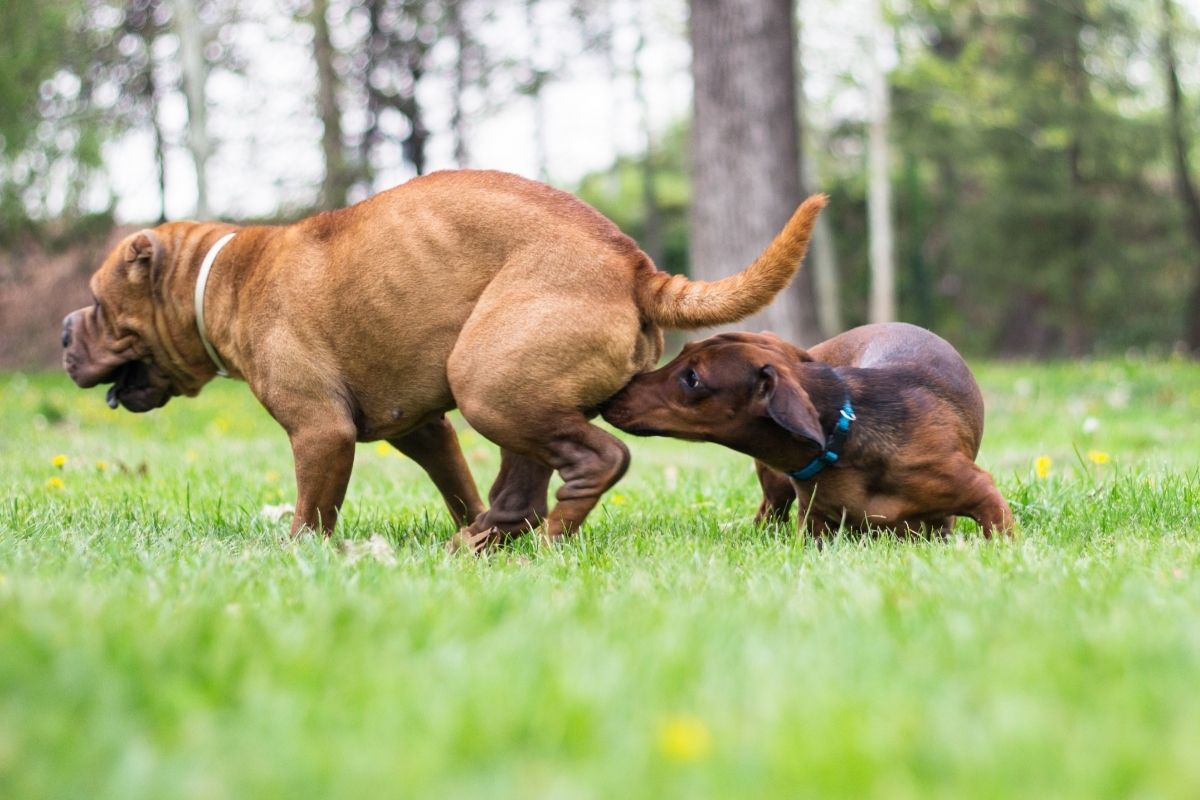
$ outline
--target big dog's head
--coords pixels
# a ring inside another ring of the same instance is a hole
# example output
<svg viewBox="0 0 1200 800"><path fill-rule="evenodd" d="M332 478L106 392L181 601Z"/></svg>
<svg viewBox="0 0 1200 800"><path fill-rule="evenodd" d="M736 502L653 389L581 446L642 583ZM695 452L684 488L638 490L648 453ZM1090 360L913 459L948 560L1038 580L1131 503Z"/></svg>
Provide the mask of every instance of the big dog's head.
<svg viewBox="0 0 1200 800"><path fill-rule="evenodd" d="M66 316L62 335L64 368L77 385L87 388L100 384L112 384L107 396L109 405L141 413L164 405L171 397L180 394L194 395L215 373L197 334L191 294L199 262L208 243L219 237L224 226L193 223L171 223L130 235L112 250L90 281L93 303Z"/></svg>

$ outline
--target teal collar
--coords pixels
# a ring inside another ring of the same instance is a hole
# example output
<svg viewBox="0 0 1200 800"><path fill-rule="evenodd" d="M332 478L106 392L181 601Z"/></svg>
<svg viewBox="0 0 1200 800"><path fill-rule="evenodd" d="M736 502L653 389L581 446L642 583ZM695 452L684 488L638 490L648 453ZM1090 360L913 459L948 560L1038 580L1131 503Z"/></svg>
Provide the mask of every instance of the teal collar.
<svg viewBox="0 0 1200 800"><path fill-rule="evenodd" d="M848 394L840 411L838 420L833 430L830 434L821 453L802 469L788 472L789 476L798 481L810 480L829 466L837 462L850 431L851 425L856 419Z"/></svg>

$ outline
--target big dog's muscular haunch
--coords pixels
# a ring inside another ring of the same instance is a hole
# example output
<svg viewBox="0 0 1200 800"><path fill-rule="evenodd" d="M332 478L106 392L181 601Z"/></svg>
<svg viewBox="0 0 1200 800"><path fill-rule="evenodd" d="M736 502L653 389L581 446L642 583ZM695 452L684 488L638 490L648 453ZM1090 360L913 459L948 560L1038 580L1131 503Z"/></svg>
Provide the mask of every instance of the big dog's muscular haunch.
<svg viewBox="0 0 1200 800"><path fill-rule="evenodd" d="M81 388L110 382L109 402L137 412L156 408L176 394L194 395L223 367L244 381L289 435L294 455L298 494L292 530L331 530L346 492L356 441L387 440L426 469L461 527L457 542L476 548L542 523L549 538L574 530L626 469L629 451L617 439L589 423L599 404L657 361L662 351L662 328L690 328L733 322L762 308L789 282L803 257L823 196L807 199L760 257L741 273L709 284L659 272L636 244L591 207L551 187L498 172L456 171L423 176L347 209L319 214L292 225L240 227L222 223L174 222L132 235L112 252L90 282L96 303L71 313L64 322L64 367ZM444 412L457 406L473 427L501 447L502 465L485 511ZM555 469L563 479L554 510L547 514L547 483ZM199 308L214 355L207 353L196 321ZM211 273L196 292L202 261L210 254Z"/></svg>

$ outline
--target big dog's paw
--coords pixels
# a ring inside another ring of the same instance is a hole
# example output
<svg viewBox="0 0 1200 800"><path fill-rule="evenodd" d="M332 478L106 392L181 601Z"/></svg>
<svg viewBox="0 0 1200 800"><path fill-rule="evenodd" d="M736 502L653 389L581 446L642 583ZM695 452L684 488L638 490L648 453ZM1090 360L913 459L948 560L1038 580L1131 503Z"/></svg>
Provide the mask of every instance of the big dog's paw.
<svg viewBox="0 0 1200 800"><path fill-rule="evenodd" d="M460 529L445 543L445 548L448 553L464 552L478 555L494 549L509 539L511 535L496 528L490 528L480 531L472 530L469 526Z"/></svg>

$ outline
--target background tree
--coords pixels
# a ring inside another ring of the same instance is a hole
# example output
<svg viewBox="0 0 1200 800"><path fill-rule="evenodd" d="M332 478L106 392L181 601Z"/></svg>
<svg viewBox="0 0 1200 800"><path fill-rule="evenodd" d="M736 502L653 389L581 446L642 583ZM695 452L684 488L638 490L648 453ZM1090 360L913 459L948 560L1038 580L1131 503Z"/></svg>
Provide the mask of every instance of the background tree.
<svg viewBox="0 0 1200 800"><path fill-rule="evenodd" d="M868 4L870 11L866 54L868 118L867 155L869 257L871 277L869 317L872 322L889 322L896 319L895 288L895 257L892 215L890 162L890 114L889 89L884 59L890 56L892 33L884 20L882 0L871 0Z"/></svg>
<svg viewBox="0 0 1200 800"><path fill-rule="evenodd" d="M196 194L195 217L205 220L211 216L208 195L207 165L211 149L211 145L207 129L207 88L208 68L204 54L207 37L201 22L195 0L174 0L175 23L180 45L179 49L188 114L187 137L188 149L194 165Z"/></svg>
<svg viewBox="0 0 1200 800"><path fill-rule="evenodd" d="M807 189L829 190L835 202L820 222L809 266L767 316L745 322L804 341L871 318L871 185L893 195L895 316L937 329L968 352L1052 356L1142 348L1200 347L1200 221L1190 86L1200 78L1195 8L1172 0L907 0L893 5L876 33L895 43L894 66L881 86L891 98L891 132L872 138L869 60L861 56L875 0L805 0L804 49L790 27L797 10L786 0L663 0L528 0L507 4L462 0L276 0L265 5L222 0L11 0L0 22L6 48L0 82L0 283L28 279L31 248L82 243L85 230L109 234L115 214L132 225L190 211L192 189L220 216L290 219L312 207L337 207L429 169L466 163L553 175L617 221L665 268L711 279L741 267L759 251ZM693 47L695 124L661 114L665 87L685 97L687 42ZM613 157L610 166L569 162L575 136ZM583 92L589 113L605 108L609 123L584 132L563 114L579 109ZM890 167L868 171L869 151L891 155ZM181 2L196 13L194 26L180 20ZM183 63L194 76L189 113ZM188 138L212 130L207 148ZM813 74L802 82L801 49ZM199 170L188 168L192 149L201 154Z"/></svg>
<svg viewBox="0 0 1200 800"><path fill-rule="evenodd" d="M1192 143L1186 121L1174 42L1177 23L1173 0L1161 0L1161 55L1168 99L1168 126L1176 190L1180 199L1186 229L1196 249L1200 252L1200 197L1191 172L1190 157ZM1192 353L1200 353L1200 258L1194 258L1194 276L1184 313L1183 342Z"/></svg>
<svg viewBox="0 0 1200 800"><path fill-rule="evenodd" d="M0 243L10 245L33 234L37 223L55 218L66 223L88 213L82 201L85 190L102 177L102 143L111 136L112 117L100 111L104 104L95 97L99 83L90 72L87 56L91 49L82 8L65 0L11 0L0 15L0 41L4 41L5 53L0 62ZM109 209L94 202L92 208L106 215ZM104 44L112 42L110 33Z"/></svg>
<svg viewBox="0 0 1200 800"><path fill-rule="evenodd" d="M339 98L341 83L336 64L338 54L332 39L329 17L330 9L328 0L313 0L309 14L313 31L313 55L317 70L316 110L322 126L321 144L325 170L318 202L319 207L327 209L340 208L347 204L349 190L353 183L355 176L347 162L342 123L342 106Z"/></svg>
<svg viewBox="0 0 1200 800"><path fill-rule="evenodd" d="M691 0L689 29L693 55L694 105L692 132L692 199L690 215L691 272L695 277L712 280L727 275L751 262L781 228L802 198L796 97L796 42L792 0ZM803 269L792 284L768 309L738 327L768 329L797 342L812 343L820 339L812 296L811 272Z"/></svg>
<svg viewBox="0 0 1200 800"><path fill-rule="evenodd" d="M426 0L363 0L367 23L365 40L361 44L363 56L356 74L359 95L366 98L367 125L360 142L360 159L370 180L379 150L397 142L404 160L420 175L426 171L426 147L430 134L418 90L429 68L430 53L445 21L443 4Z"/></svg>

